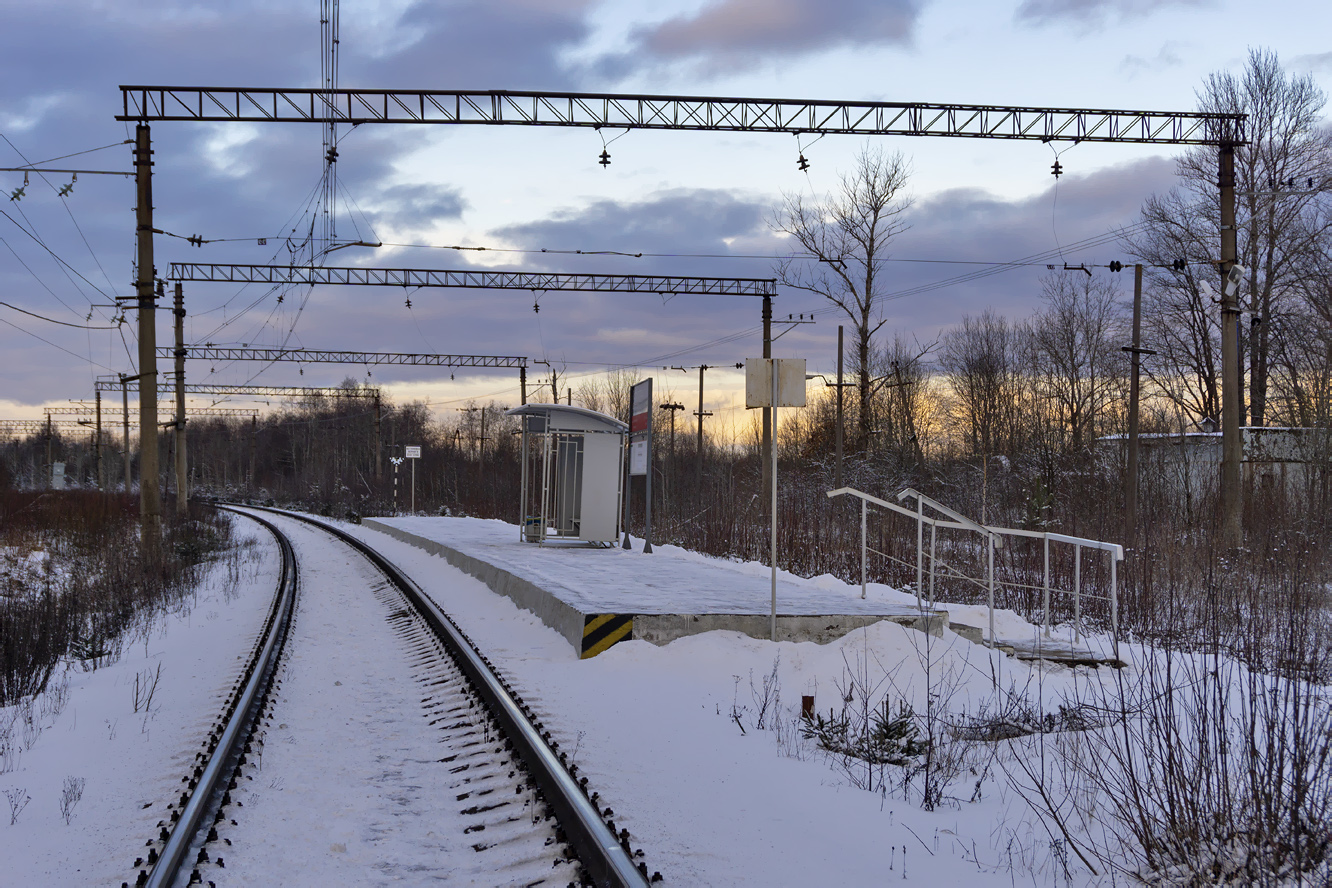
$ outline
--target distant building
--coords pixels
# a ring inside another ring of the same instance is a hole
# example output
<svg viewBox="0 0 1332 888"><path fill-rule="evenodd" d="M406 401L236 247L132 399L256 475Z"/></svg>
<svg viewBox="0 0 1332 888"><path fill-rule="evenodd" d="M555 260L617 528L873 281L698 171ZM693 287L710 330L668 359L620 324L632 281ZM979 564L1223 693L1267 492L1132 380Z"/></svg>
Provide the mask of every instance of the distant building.
<svg viewBox="0 0 1332 888"><path fill-rule="evenodd" d="M1331 439L1326 429L1287 427L1241 427L1242 475L1245 484L1266 489L1291 489L1308 483L1317 469L1329 465ZM1213 419L1206 418L1199 423L1201 431L1171 434L1139 435L1140 456L1144 479L1158 478L1160 482L1176 486L1186 493L1198 494L1215 489L1218 482L1222 453L1222 435ZM1099 439L1102 447L1126 447L1127 435L1114 435Z"/></svg>

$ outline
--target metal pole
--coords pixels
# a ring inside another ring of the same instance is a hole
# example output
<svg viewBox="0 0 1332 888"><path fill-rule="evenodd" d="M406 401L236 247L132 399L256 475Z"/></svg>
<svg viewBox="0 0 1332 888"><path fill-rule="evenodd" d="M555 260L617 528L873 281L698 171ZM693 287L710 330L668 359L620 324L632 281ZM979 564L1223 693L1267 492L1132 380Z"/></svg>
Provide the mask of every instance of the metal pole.
<svg viewBox="0 0 1332 888"><path fill-rule="evenodd" d="M250 458L249 473L249 483L252 490L257 486L257 416L251 416L252 424L249 454Z"/></svg>
<svg viewBox="0 0 1332 888"><path fill-rule="evenodd" d="M152 155L149 125L140 123L136 128L135 169L137 189L137 275L139 359L138 364L140 431L140 489L141 543L146 550L156 545L159 535L161 516L157 413L156 303L154 285L155 280L151 175Z"/></svg>
<svg viewBox="0 0 1332 888"><path fill-rule="evenodd" d="M923 500L916 496L917 506L917 569L916 590L917 603L919 609L923 588L923 527L924 523L923 508Z"/></svg>
<svg viewBox="0 0 1332 888"><path fill-rule="evenodd" d="M47 418L46 441L45 482L43 487L49 489L53 487L53 428L52 415L48 413Z"/></svg>
<svg viewBox="0 0 1332 888"><path fill-rule="evenodd" d="M838 325L837 383L835 446L836 456L834 489L840 489L843 485L844 410L843 405L843 365L844 355L843 334L844 330L843 325Z"/></svg>
<svg viewBox="0 0 1332 888"><path fill-rule="evenodd" d="M1047 532L1043 537L1044 562L1043 603L1043 630L1046 637L1050 637L1050 542Z"/></svg>
<svg viewBox="0 0 1332 888"><path fill-rule="evenodd" d="M867 571L867 505L868 501L862 498L861 501L861 525L860 529L861 533L861 556L860 560L861 576L861 595L862 599L866 599Z"/></svg>
<svg viewBox="0 0 1332 888"><path fill-rule="evenodd" d="M1135 270L1132 321L1131 372L1128 426L1128 448L1125 484L1125 542L1130 547L1136 546L1137 519L1137 503L1139 468L1139 430L1141 301L1142 293L1143 265L1135 264Z"/></svg>
<svg viewBox="0 0 1332 888"><path fill-rule="evenodd" d="M1220 269L1222 284L1221 314L1222 362L1222 418L1221 508L1220 542L1224 548L1234 548L1242 545L1241 506L1241 472L1242 446L1240 432L1242 395L1240 390L1238 330L1239 314L1237 292L1226 287L1226 279L1237 258L1237 239L1235 213L1234 145L1222 145L1219 152L1219 168L1221 244Z"/></svg>
<svg viewBox="0 0 1332 888"><path fill-rule="evenodd" d="M651 384L649 386L646 477L645 486L645 523L643 553L648 555L653 551L651 542L652 530L652 498L653 454L653 417L651 399Z"/></svg>
<svg viewBox="0 0 1332 888"><path fill-rule="evenodd" d="M132 487L132 478L129 421L128 404L128 377L121 375L121 381L122 389L123 427L125 490L126 495L130 494Z"/></svg>
<svg viewBox="0 0 1332 888"><path fill-rule="evenodd" d="M520 418L520 492L520 513L519 517L520 539L527 540L527 526L529 495L528 460L529 462L528 417L525 413ZM525 405L525 384L523 394Z"/></svg>
<svg viewBox="0 0 1332 888"><path fill-rule="evenodd" d="M95 443L95 475L99 491L106 488L105 465L103 459L102 436L101 405L102 399L101 390L96 390L95 395L96 410Z"/></svg>
<svg viewBox="0 0 1332 888"><path fill-rule="evenodd" d="M937 558L936 553L937 549L936 545L937 541L937 523L931 522L931 529L930 570L929 593L929 598L932 609L936 601L936 572Z"/></svg>
<svg viewBox="0 0 1332 888"><path fill-rule="evenodd" d="M527 401L527 391L526 366L520 366L520 397L521 405L526 405Z"/></svg>
<svg viewBox="0 0 1332 888"><path fill-rule="evenodd" d="M771 571L771 641L776 641L777 573L777 450L774 439L770 448L771 456L772 483L771 488L771 524L770 547ZM774 433L776 429L778 394L778 377L777 362L769 358L768 363L771 376L771 407ZM702 403L700 383L700 409Z"/></svg>
<svg viewBox="0 0 1332 888"><path fill-rule="evenodd" d="M989 637L990 647L994 648L995 640L994 605L995 590L994 569L994 534L987 534L988 546L988 599L989 621Z"/></svg>
<svg viewBox="0 0 1332 888"><path fill-rule="evenodd" d="M1075 618L1074 622L1075 632L1075 640L1080 641L1080 582L1081 544L1075 544L1075 571L1073 595L1074 599Z"/></svg>
<svg viewBox="0 0 1332 888"><path fill-rule="evenodd" d="M182 283L176 282L174 287L175 367L175 383L176 421L174 433L175 443L176 505L178 515L184 515L187 509L189 489L187 474L185 388L185 355L183 324L185 315Z"/></svg>
<svg viewBox="0 0 1332 888"><path fill-rule="evenodd" d="M412 458L411 463L412 468L411 475L411 493L410 497L411 513L415 515L415 465L417 460Z"/></svg>

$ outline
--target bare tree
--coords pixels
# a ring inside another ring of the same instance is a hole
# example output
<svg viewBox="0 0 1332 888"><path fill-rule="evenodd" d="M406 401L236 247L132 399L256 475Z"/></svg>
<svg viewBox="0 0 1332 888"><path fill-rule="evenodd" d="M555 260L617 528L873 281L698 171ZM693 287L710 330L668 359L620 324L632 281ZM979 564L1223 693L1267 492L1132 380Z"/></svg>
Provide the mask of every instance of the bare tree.
<svg viewBox="0 0 1332 888"><path fill-rule="evenodd" d="M987 310L980 317L964 316L961 325L946 332L942 339L940 366L955 400L956 421L963 427L970 451L984 458L1013 451L1019 440L1020 406L1023 386L1021 364L1024 329Z"/></svg>
<svg viewBox="0 0 1332 888"><path fill-rule="evenodd" d="M1098 418L1122 388L1117 383L1123 379L1125 363L1116 338L1124 325L1116 307L1116 289L1105 280L1054 271L1041 280L1046 307L1031 320L1031 343L1038 394L1052 405L1066 449L1077 452L1095 438Z"/></svg>
<svg viewBox="0 0 1332 888"><path fill-rule="evenodd" d="M923 345L917 340L909 340L899 331L893 339L875 350L873 367L876 375L884 378L884 386L878 390L876 399L883 403L881 428L884 438L883 444L896 449L901 459L909 460L919 467L924 465L923 438L934 398L929 396L930 374L925 361L939 343L931 342Z"/></svg>
<svg viewBox="0 0 1332 888"><path fill-rule="evenodd" d="M1246 113L1249 144L1236 148L1237 239L1239 262L1248 269L1240 301L1250 323L1241 327L1242 349L1248 353L1250 423L1261 426L1267 421L1270 380L1279 353L1289 348L1277 338L1296 332L1282 327L1280 319L1288 313L1292 293L1310 272L1310 257L1332 233L1332 217L1322 207L1332 195L1332 138L1321 117L1327 98L1310 76L1287 75L1274 52L1254 48L1242 73L1219 72L1210 75L1198 93L1200 110L1215 113ZM1201 148L1183 155L1176 165L1181 184L1164 197L1153 197L1144 208L1142 232L1127 238L1129 250L1149 263L1186 259L1201 270L1174 278L1158 276L1155 284L1186 289L1168 298L1189 303L1199 299L1195 284L1215 267L1219 212L1215 153ZM1217 358L1195 351L1184 367L1198 379L1200 369L1210 375ZM1190 399L1207 415L1218 415L1211 391L1192 391ZM1211 335L1202 336L1196 326L1191 329L1193 347L1213 348ZM1163 256L1166 246L1180 251L1173 256ZM1204 384L1206 389L1216 388L1214 379Z"/></svg>
<svg viewBox="0 0 1332 888"><path fill-rule="evenodd" d="M884 286L878 273L891 239L906 228L904 216L912 201L903 193L909 176L909 163L900 152L889 153L866 146L857 156L854 170L841 176L838 193L813 201L800 194L784 194L783 204L770 221L772 229L792 236L807 256L784 260L777 265L777 277L783 285L814 293L829 300L846 314L853 326L852 367L858 378L857 432L859 444L863 449L873 426L871 406L871 340L884 322L879 306Z"/></svg>

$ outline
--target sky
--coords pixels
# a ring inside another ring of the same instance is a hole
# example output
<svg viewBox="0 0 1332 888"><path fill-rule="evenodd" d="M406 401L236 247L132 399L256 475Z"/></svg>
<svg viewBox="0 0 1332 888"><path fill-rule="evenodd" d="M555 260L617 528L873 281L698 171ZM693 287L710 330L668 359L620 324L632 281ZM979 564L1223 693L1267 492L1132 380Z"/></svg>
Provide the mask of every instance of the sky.
<svg viewBox="0 0 1332 888"><path fill-rule="evenodd" d="M1044 261L1101 264L1125 257L1109 235L1134 221L1145 198L1172 187L1174 150L1167 146L1047 144L990 140L588 130L556 128L367 126L341 129L334 218L340 239L384 244L380 248L348 247L328 256L329 265L773 277L775 258L793 249L770 225L784 194L825 196L866 147L902 152L910 164L908 229L889 245L882 331L928 344L964 317L990 309L1017 320L1038 310ZM1320 4L1275 0L1261 9L1233 0L821 0L704 0L697 2L486 0L363 2L341 2L338 86L351 88L558 90L1186 111L1208 73L1240 70L1250 47L1274 50L1288 70L1332 87L1331 12ZM533 389L552 366L575 386L614 366L655 374L657 393L696 407L698 364L729 366L761 353L758 299L722 297L332 288L273 293L256 286L186 284L187 343L367 351L526 356ZM128 171L133 127L117 120L121 85L316 87L322 77L318 2L0 1L0 166ZM84 174L61 196L72 175L0 172L0 381L0 418L41 418L41 406L91 398L97 375L135 372L135 315L116 325L113 298L133 296L135 186L129 177ZM274 264L290 262L289 236L306 229L323 170L320 127L309 124L161 124L153 128L156 246L159 274L173 261ZM440 417L474 399L516 406L520 396L514 371L473 374L422 367L191 362L189 382L334 385L349 377L386 386L396 401L425 399ZM774 302L777 316L818 311L817 323L795 327L773 345L777 357L805 357L811 372L834 372L838 316L815 296L783 288ZM725 422L744 422L741 372L715 371L707 375L707 406ZM160 311L158 344L171 344L170 312ZM1033 258L1038 263L990 274L991 264ZM1050 175L1057 150L1064 176Z"/></svg>

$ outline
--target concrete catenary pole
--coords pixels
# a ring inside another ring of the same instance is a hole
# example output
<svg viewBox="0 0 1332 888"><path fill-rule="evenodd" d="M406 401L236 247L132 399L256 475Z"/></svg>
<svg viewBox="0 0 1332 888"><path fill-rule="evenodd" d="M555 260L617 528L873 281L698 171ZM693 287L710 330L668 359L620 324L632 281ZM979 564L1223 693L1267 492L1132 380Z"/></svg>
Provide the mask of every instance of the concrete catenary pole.
<svg viewBox="0 0 1332 888"><path fill-rule="evenodd" d="M101 413L102 393L98 389L95 393L96 414L95 437L95 476L99 490L105 490L106 486L102 445L102 428Z"/></svg>
<svg viewBox="0 0 1332 888"><path fill-rule="evenodd" d="M176 504L178 516L183 516L187 510L189 489L187 473L186 439L185 372L184 320L185 314L182 283L176 282L174 288L174 305L173 309L175 334L175 404L176 408L174 437L175 445Z"/></svg>
<svg viewBox="0 0 1332 888"><path fill-rule="evenodd" d="M144 123L136 126L135 171L137 190L137 271L139 370L140 458L140 497L141 543L145 550L155 547L159 539L161 512L157 419L157 373L155 313L156 307L151 174L152 158L150 127Z"/></svg>
<svg viewBox="0 0 1332 888"><path fill-rule="evenodd" d="M1242 394L1240 389L1238 327L1239 321L1238 290L1227 286L1227 275L1237 259L1236 207L1235 200L1234 144L1222 144L1219 153L1220 222L1221 249L1220 268L1222 287L1221 311L1222 415L1221 508L1220 545L1225 548L1239 548L1243 540L1241 521L1241 474L1242 446L1240 429L1242 406Z"/></svg>

